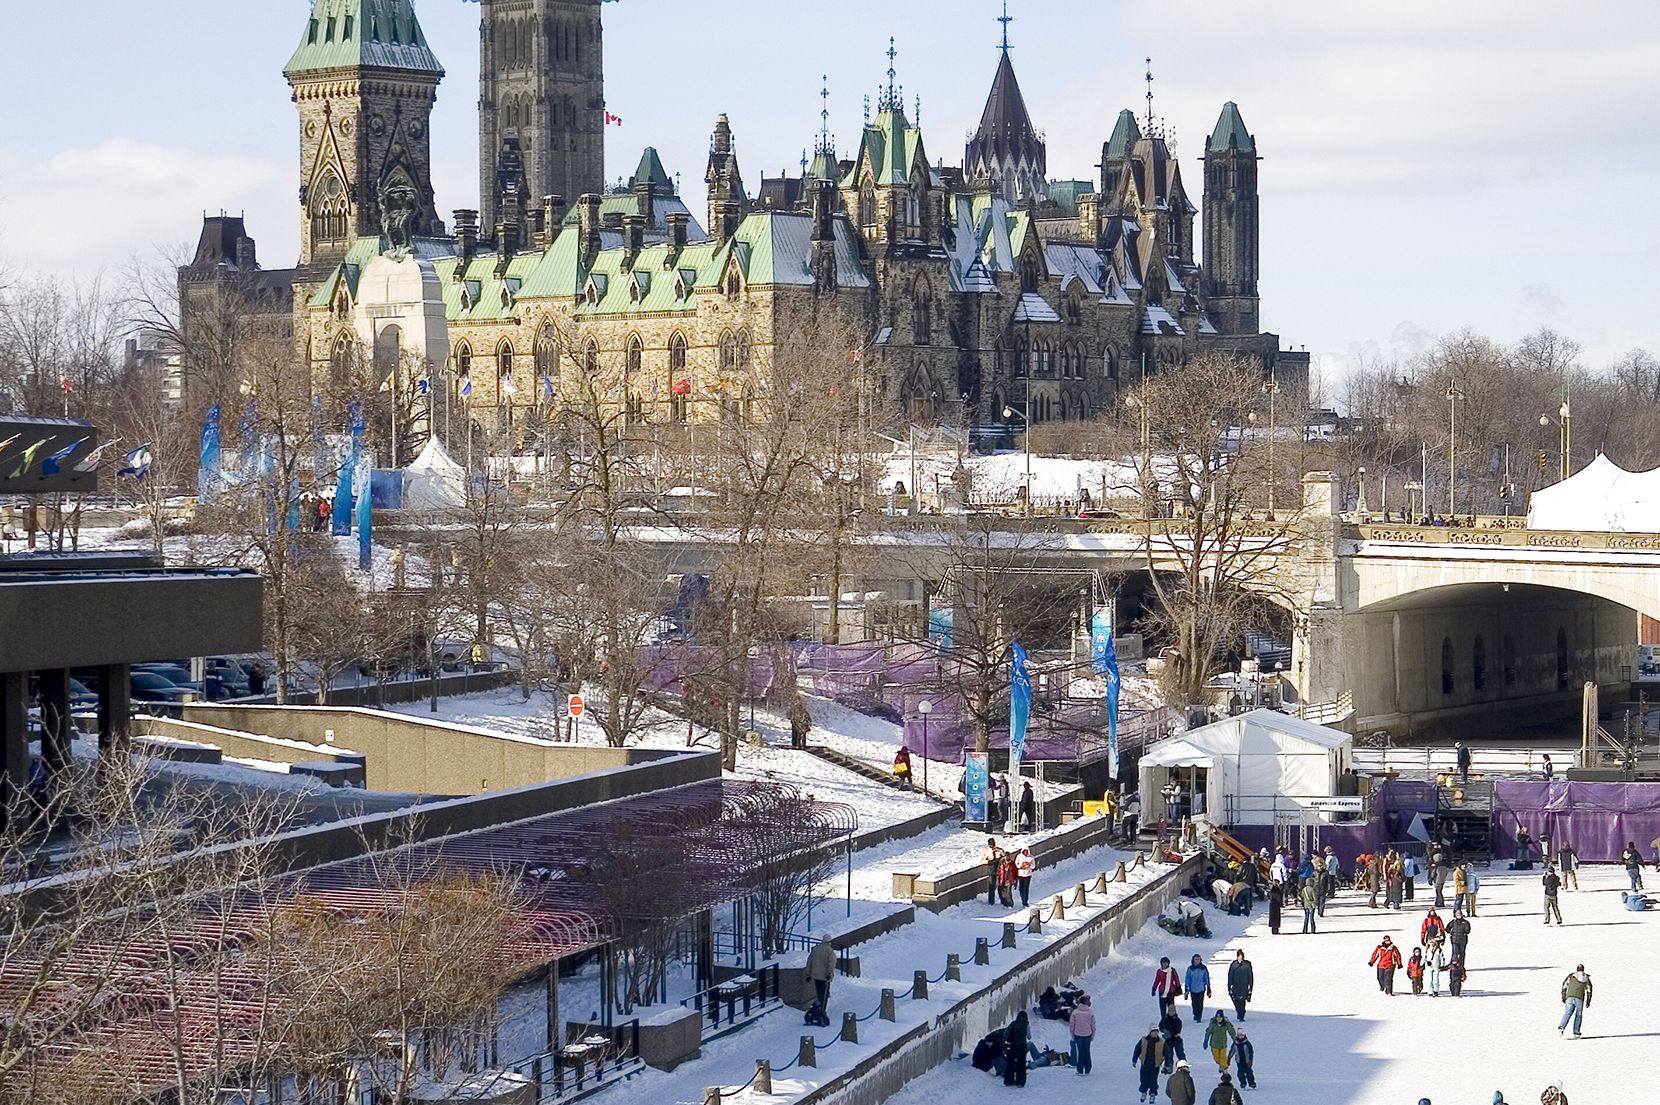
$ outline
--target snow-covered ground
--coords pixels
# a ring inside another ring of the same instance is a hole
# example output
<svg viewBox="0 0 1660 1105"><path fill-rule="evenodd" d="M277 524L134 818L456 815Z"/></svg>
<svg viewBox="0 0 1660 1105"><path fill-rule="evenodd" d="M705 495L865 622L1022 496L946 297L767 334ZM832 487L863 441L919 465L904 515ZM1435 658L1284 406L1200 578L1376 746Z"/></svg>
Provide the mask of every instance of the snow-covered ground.
<svg viewBox="0 0 1660 1105"><path fill-rule="evenodd" d="M1094 500L1133 498L1139 495L1139 481L1135 466L1126 460L1082 459L1034 454L1029 459L1034 498L1080 499L1080 490L1087 490ZM974 498L984 501L1013 500L1026 480L1028 457L1019 450L967 457L962 464L971 475ZM884 494L894 490L899 483L911 489L914 475L915 483L924 493L932 493L936 485L949 488L959 460L955 455L918 451L914 459L903 449L885 461L879 487Z"/></svg>
<svg viewBox="0 0 1660 1105"><path fill-rule="evenodd" d="M1132 1101L1137 1088L1130 1051L1155 1017L1149 987L1160 955L1184 965L1195 951L1207 958L1216 997L1207 1005L1232 1012L1223 994L1226 965L1241 947L1255 966L1255 998L1242 1025L1255 1047L1260 1095L1247 1090L1243 1097L1286 1105L1408 1105L1426 1096L1436 1105L1485 1105L1501 1090L1506 1101L1528 1105L1554 1080L1576 1105L1649 1100L1657 1036L1647 1003L1660 988L1660 962L1652 952L1660 932L1660 913L1633 913L1622 908L1617 892L1627 885L1623 870L1601 866L1581 873L1582 890L1561 892L1564 928L1541 923L1539 872L1484 874L1469 950L1471 971L1462 997L1414 995L1400 971L1393 999L1380 993L1366 960L1385 932L1410 954L1428 905L1422 885L1403 913L1366 909L1364 897L1345 892L1330 906L1317 935L1299 936L1300 916L1287 909L1281 935L1270 935L1262 909L1248 922L1209 911L1213 940L1187 941L1150 926L1080 982L1093 998L1098 1024L1089 1084L1069 1070L1036 1069L1019 1099L1032 1105ZM960 1060L935 1070L890 1100L891 1105L928 1105L944 1099L962 1105L1004 1103L1012 1091ZM1585 963L1595 988L1582 1039L1558 1038L1559 984L1578 963ZM1202 1103L1219 1079L1190 1019L1183 1037ZM1067 1037L1061 1025L1034 1020L1036 1043L1066 1051Z"/></svg>

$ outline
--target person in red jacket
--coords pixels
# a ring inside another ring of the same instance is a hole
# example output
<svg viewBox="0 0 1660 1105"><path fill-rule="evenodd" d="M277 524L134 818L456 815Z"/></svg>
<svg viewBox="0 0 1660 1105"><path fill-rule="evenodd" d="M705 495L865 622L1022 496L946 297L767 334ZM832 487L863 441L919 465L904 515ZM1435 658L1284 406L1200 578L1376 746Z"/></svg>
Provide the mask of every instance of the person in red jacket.
<svg viewBox="0 0 1660 1105"><path fill-rule="evenodd" d="M1172 967L1168 957L1162 957L1154 979L1151 992L1158 1002L1159 1011L1161 1017L1167 1013L1178 998L1182 996L1183 988L1180 974Z"/></svg>
<svg viewBox="0 0 1660 1105"><path fill-rule="evenodd" d="M1391 938L1386 935L1374 950L1368 963L1376 968L1378 984L1381 992L1393 996L1393 980L1395 971L1403 964L1399 950L1392 942Z"/></svg>
<svg viewBox="0 0 1660 1105"><path fill-rule="evenodd" d="M1438 937L1445 932L1445 924L1435 909L1431 908L1421 926L1420 933L1421 944L1428 945L1434 937Z"/></svg>

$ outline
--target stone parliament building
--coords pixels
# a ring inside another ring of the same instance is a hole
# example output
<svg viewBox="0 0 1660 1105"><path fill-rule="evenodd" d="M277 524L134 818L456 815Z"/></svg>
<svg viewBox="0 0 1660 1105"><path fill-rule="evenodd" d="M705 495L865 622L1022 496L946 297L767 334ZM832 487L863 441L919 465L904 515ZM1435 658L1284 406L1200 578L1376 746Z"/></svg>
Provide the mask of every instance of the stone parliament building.
<svg viewBox="0 0 1660 1105"><path fill-rule="evenodd" d="M1008 422L1089 419L1115 406L1119 389L1210 349L1244 355L1290 386L1306 382L1309 360L1260 330L1258 148L1234 103L1225 104L1204 148L1202 196L1195 203L1158 121L1121 111L1102 147L1098 181L1049 181L1045 142L1028 112L1005 41L982 117L958 167L933 160L890 75L853 148L841 157L826 127L801 175L744 184L727 115L716 117L706 170L707 208L701 225L650 147L627 185L605 190L602 0L481 0L480 206L439 218L431 180L430 115L444 71L421 29L412 0L316 0L285 72L298 111L301 254L294 270L262 270L241 219L209 218L193 262L179 271L188 332L193 292L233 278L254 281L287 311L318 388L328 388L352 349L397 350L393 363L422 362L394 382L464 404L481 427L513 425L575 396L585 382L646 425L718 418L731 394L764 395L776 339L828 311L864 337L857 361L881 395L913 420L1005 430ZM390 282L378 264L386 254L414 261L418 273Z"/></svg>

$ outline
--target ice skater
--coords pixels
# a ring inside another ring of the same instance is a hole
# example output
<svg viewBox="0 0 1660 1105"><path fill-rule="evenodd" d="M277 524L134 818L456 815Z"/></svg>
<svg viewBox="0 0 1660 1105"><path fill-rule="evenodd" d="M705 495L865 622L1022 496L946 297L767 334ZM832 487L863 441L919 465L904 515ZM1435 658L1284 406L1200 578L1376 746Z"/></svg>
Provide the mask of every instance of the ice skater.
<svg viewBox="0 0 1660 1105"><path fill-rule="evenodd" d="M1644 889L1642 874L1643 860L1634 843L1629 840L1620 857L1620 861L1626 868L1630 882L1630 891L1640 891Z"/></svg>
<svg viewBox="0 0 1660 1105"><path fill-rule="evenodd" d="M1248 1040L1246 1032L1241 1029L1236 1031L1233 1043L1228 1054L1234 1062L1240 1086L1256 1089L1256 1081L1254 1075L1254 1045Z"/></svg>
<svg viewBox="0 0 1660 1105"><path fill-rule="evenodd" d="M1138 1101L1145 1103L1156 1102L1160 1069L1164 1054L1164 1040L1156 1023L1146 1035L1139 1039L1132 1053L1132 1065L1139 1069L1139 1092ZM1187 1066L1183 1060L1179 1065L1183 1070Z"/></svg>
<svg viewBox="0 0 1660 1105"><path fill-rule="evenodd" d="M1188 1063L1181 1059L1167 1082L1166 1093L1171 1105L1197 1105L1197 1092Z"/></svg>
<svg viewBox="0 0 1660 1105"><path fill-rule="evenodd" d="M1456 911L1452 920L1447 924L1446 935L1449 942L1451 957L1467 963L1467 946L1471 930L1470 922L1461 911Z"/></svg>
<svg viewBox="0 0 1660 1105"><path fill-rule="evenodd" d="M1591 1003L1593 986L1583 963L1578 965L1564 980L1559 993L1565 1009L1557 1030L1560 1037L1571 1021L1573 1026L1573 1036L1578 1039L1581 1035L1583 1016Z"/></svg>
<svg viewBox="0 0 1660 1105"><path fill-rule="evenodd" d="M1558 926L1563 924L1558 895L1561 885L1561 880L1552 866L1547 864L1542 879L1544 894L1544 924L1549 925L1554 914Z"/></svg>
<svg viewBox="0 0 1660 1105"><path fill-rule="evenodd" d="M1234 1085L1229 1074L1224 1071L1220 1076L1220 1083L1212 1092L1208 1100L1208 1105L1242 1105L1242 1101Z"/></svg>
<svg viewBox="0 0 1660 1105"><path fill-rule="evenodd" d="M1374 950L1368 963L1376 968L1378 985L1381 992L1393 997L1393 982L1395 971L1403 964L1399 950L1392 942L1392 938L1386 935Z"/></svg>
<svg viewBox="0 0 1660 1105"><path fill-rule="evenodd" d="M1182 994L1182 984L1180 976L1171 965L1168 957L1161 957L1159 969L1156 971L1151 992L1158 1002L1158 1008L1161 1017L1166 1014Z"/></svg>
<svg viewBox="0 0 1660 1105"><path fill-rule="evenodd" d="M1560 875L1564 883L1574 890L1578 890L1577 870L1579 865L1578 856L1571 842L1564 841L1557 852L1557 864Z"/></svg>
<svg viewBox="0 0 1660 1105"><path fill-rule="evenodd" d="M1224 1012L1217 1010L1205 1031L1204 1042L1221 1072L1227 1072L1229 1049L1233 1040L1235 1028L1226 1018Z"/></svg>
<svg viewBox="0 0 1660 1105"><path fill-rule="evenodd" d="M1199 954L1194 954L1190 964L1185 973L1184 986L1191 1001L1194 1023L1202 1023L1205 999L1211 995L1211 984L1210 975Z"/></svg>
<svg viewBox="0 0 1660 1105"><path fill-rule="evenodd" d="M1254 968L1243 949L1238 949L1236 953L1235 961L1229 965L1227 977L1227 988L1238 1018L1242 1021L1246 1018L1246 1008L1253 995L1254 987Z"/></svg>

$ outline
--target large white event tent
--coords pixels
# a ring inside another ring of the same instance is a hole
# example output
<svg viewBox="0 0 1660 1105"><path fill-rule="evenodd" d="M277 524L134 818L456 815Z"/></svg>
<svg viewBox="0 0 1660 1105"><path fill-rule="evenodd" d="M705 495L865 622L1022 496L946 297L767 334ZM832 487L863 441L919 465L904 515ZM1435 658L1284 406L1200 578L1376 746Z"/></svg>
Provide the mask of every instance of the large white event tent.
<svg viewBox="0 0 1660 1105"><path fill-rule="evenodd" d="M466 501L466 470L453 460L434 434L420 454L409 466L402 470L403 484L402 507L407 510L445 510L460 508Z"/></svg>
<svg viewBox="0 0 1660 1105"><path fill-rule="evenodd" d="M1660 533L1660 469L1638 473L1628 472L1600 453L1590 464L1564 481L1532 493L1527 523L1528 529L1606 532Z"/></svg>
<svg viewBox="0 0 1660 1105"><path fill-rule="evenodd" d="M1288 820L1297 822L1304 813L1331 806L1318 800L1337 796L1338 776L1349 769L1352 735L1268 709L1258 709L1188 731L1152 746L1140 759L1140 790L1149 818L1162 808L1159 795L1166 782L1176 781L1192 804L1188 810L1223 825L1266 825Z"/></svg>

